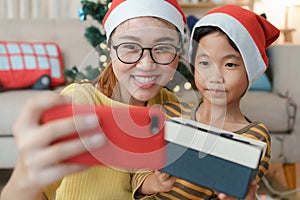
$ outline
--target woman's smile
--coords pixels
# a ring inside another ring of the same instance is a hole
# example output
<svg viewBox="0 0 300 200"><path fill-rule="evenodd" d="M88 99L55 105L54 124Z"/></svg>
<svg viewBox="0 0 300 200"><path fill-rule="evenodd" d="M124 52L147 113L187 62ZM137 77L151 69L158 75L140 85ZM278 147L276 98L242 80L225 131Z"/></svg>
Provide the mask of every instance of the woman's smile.
<svg viewBox="0 0 300 200"><path fill-rule="evenodd" d="M132 75L132 79L133 78L135 84L140 88L149 88L156 84L155 80L159 77L157 76L144 76Z"/></svg>

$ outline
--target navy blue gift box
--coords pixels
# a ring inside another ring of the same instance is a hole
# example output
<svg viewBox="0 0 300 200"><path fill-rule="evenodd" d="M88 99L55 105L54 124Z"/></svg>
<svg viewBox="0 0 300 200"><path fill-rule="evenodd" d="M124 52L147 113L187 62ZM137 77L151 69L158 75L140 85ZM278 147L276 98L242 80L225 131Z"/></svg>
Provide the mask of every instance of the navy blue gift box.
<svg viewBox="0 0 300 200"><path fill-rule="evenodd" d="M244 198L248 192L249 182L255 178L259 164L265 153L267 145L266 143L216 128L190 120L182 118L172 118L167 120L165 127L165 140L168 142L167 147L167 158L166 165L161 171L209 189L225 193L228 195L239 198Z"/></svg>

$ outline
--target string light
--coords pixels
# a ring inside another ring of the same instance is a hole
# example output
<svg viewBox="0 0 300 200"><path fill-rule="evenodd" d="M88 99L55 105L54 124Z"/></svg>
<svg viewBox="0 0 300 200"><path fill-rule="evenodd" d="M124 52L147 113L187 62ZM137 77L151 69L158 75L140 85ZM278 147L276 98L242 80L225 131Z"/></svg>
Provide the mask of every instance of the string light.
<svg viewBox="0 0 300 200"><path fill-rule="evenodd" d="M190 82L186 82L185 84L184 82L184 88L185 90L189 90L193 87L192 86Z"/></svg>
<svg viewBox="0 0 300 200"><path fill-rule="evenodd" d="M180 91L180 87L181 86L177 85L173 88L173 92L177 93L178 92Z"/></svg>
<svg viewBox="0 0 300 200"><path fill-rule="evenodd" d="M100 62L104 63L105 62L107 61L107 56L105 55L101 55L99 58Z"/></svg>

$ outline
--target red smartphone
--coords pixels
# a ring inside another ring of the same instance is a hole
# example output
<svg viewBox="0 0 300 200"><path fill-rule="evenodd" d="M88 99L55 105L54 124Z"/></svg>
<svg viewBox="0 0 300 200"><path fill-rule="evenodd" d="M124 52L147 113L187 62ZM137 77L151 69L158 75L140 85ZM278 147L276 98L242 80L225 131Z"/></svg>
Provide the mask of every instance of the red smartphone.
<svg viewBox="0 0 300 200"><path fill-rule="evenodd" d="M165 164L165 158L166 154L165 147L166 143L164 137L165 115L159 108L153 107L133 107L129 106L123 107L116 107L93 105L69 105L59 106L49 110L43 114L41 124L46 123L53 120L73 116L76 124L77 116L83 114L94 113L99 118L99 127L89 131L78 131L71 135L55 142L63 142L68 140L77 139L92 134L105 134L106 138L105 144L99 148L94 150L88 150L84 153L64 161L88 165L102 165L132 169L138 169L142 168L151 169L161 169Z"/></svg>

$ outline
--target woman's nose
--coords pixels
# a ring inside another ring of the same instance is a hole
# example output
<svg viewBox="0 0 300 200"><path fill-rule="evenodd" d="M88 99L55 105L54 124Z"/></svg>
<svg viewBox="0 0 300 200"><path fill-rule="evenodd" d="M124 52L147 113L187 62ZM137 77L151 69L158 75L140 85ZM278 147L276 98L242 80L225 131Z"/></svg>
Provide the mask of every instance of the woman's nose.
<svg viewBox="0 0 300 200"><path fill-rule="evenodd" d="M142 56L138 62L136 63L136 67L142 70L154 70L156 67L156 65L151 56L150 49L145 49Z"/></svg>

